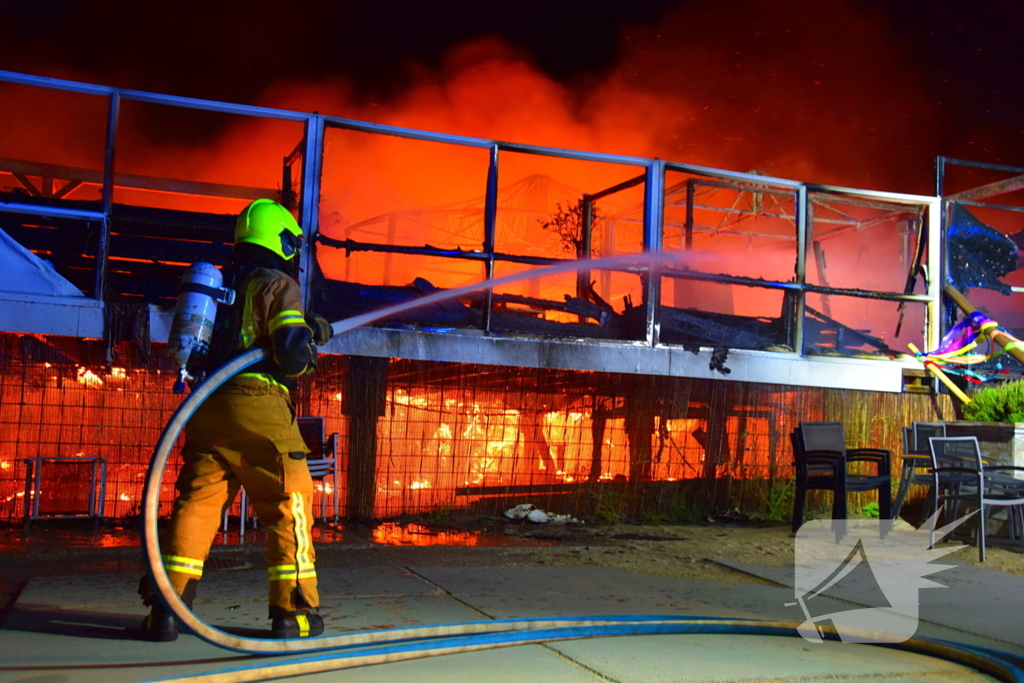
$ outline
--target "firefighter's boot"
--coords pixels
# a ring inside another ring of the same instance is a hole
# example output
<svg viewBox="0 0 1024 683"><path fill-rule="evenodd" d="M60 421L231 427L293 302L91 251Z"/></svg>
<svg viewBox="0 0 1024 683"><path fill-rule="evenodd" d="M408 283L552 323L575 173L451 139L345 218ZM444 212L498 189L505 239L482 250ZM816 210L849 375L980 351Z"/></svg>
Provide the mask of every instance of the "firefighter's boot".
<svg viewBox="0 0 1024 683"><path fill-rule="evenodd" d="M176 618L160 601L152 605L150 613L145 617L142 623L142 628L145 639L154 642L168 642L176 640L178 636L178 627Z"/></svg>
<svg viewBox="0 0 1024 683"><path fill-rule="evenodd" d="M280 608L274 607L271 611L273 637L279 639L288 639L314 637L322 634L324 630L324 622L322 617L307 610L291 611L286 611Z"/></svg>
<svg viewBox="0 0 1024 683"><path fill-rule="evenodd" d="M144 639L155 642L168 642L176 640L179 632L177 619L158 597L150 584L148 575L143 575L140 580L138 591L143 598L143 604L151 608L150 612L143 620L141 625ZM186 585L184 593L181 597L186 606L191 610L196 594L196 581L189 581Z"/></svg>

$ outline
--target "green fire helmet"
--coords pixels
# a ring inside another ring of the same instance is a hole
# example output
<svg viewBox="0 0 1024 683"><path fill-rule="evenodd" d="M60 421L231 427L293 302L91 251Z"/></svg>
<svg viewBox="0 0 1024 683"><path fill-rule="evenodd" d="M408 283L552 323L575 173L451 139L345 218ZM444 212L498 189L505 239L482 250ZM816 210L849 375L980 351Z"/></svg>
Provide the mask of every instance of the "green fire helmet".
<svg viewBox="0 0 1024 683"><path fill-rule="evenodd" d="M292 260L301 248L302 231L290 211L280 204L270 199L262 198L254 201L241 212L236 222L234 243L252 243L268 249L287 261Z"/></svg>

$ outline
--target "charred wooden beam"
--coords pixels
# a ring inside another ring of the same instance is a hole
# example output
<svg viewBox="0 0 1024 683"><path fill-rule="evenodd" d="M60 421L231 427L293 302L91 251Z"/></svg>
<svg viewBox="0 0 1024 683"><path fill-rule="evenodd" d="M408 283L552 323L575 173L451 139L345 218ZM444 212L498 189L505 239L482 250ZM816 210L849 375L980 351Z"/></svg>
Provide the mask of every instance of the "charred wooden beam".
<svg viewBox="0 0 1024 683"><path fill-rule="evenodd" d="M767 327L765 323L755 319L747 319L742 323L731 321L727 322L716 320L713 314L667 307L661 307L662 339L670 343L675 341L674 335L683 335L699 343L733 348L756 349L764 349L780 342L773 338L758 332L757 328Z"/></svg>
<svg viewBox="0 0 1024 683"><path fill-rule="evenodd" d="M848 326L816 310L809 306L805 306L805 312L825 323L839 334L844 336L849 335L860 342L871 346L881 351L888 353L895 353L884 341L865 332Z"/></svg>
<svg viewBox="0 0 1024 683"><path fill-rule="evenodd" d="M343 413L349 417L348 443L349 449L349 465L347 485L347 506L349 518L359 520L373 519L376 496L377 446L377 422L384 413L386 403L388 358L349 356L347 382L344 398Z"/></svg>

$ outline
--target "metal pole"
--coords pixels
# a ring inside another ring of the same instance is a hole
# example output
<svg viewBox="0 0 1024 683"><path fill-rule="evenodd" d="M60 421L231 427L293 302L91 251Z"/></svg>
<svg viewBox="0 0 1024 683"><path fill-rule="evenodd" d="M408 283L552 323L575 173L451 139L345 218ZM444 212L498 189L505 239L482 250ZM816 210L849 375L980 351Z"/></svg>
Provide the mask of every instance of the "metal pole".
<svg viewBox="0 0 1024 683"><path fill-rule="evenodd" d="M30 524L32 513L31 505L33 496L32 489L34 479L35 459L30 458L25 461L26 468L25 489L23 504L23 515L25 519L26 527Z"/></svg>
<svg viewBox="0 0 1024 683"><path fill-rule="evenodd" d="M931 299L926 308L925 342L929 350L937 347L943 334L942 325L942 286L945 276L943 245L945 201L939 198L929 205L927 216L927 246L926 293Z"/></svg>
<svg viewBox="0 0 1024 683"><path fill-rule="evenodd" d="M484 239L483 248L487 259L485 263L485 279L489 280L494 278L494 268L495 262L494 255L496 239L496 217L498 197L498 162L499 148L497 144L491 147L488 169L484 211ZM486 332L490 332L493 297L493 291L489 288L484 293L482 316L482 329Z"/></svg>
<svg viewBox="0 0 1024 683"><path fill-rule="evenodd" d="M319 210L325 129L324 116L314 114L307 119L305 125L305 143L303 152L302 188L300 198L299 219L307 245L300 255L300 265L299 282L303 295L304 310L309 310L311 298L310 279L315 261L313 243L319 231Z"/></svg>
<svg viewBox="0 0 1024 683"><path fill-rule="evenodd" d="M939 226L937 231L933 231L933 222L929 214L929 238L927 278L928 291L935 296L934 310L928 317L928 323L926 343L928 349L937 347L944 325L945 317L941 300L940 288L948 271L946 260L946 254L942 248L943 238L948 221L949 204L944 200L944 180L947 158L941 155L936 157L936 196L940 199L937 209Z"/></svg>
<svg viewBox="0 0 1024 683"><path fill-rule="evenodd" d="M89 516L94 518L96 517L97 503L96 499L97 487L98 463L94 461L92 464L90 484L89 507Z"/></svg>
<svg viewBox="0 0 1024 683"><path fill-rule="evenodd" d="M943 156L938 156L936 159L936 195L942 198L944 187L944 178L946 158Z"/></svg>
<svg viewBox="0 0 1024 683"><path fill-rule="evenodd" d="M649 253L661 252L663 216L665 161L655 159L647 168L644 201L644 250ZM660 334L660 318L658 311L660 304L661 283L659 269L652 264L647 269L646 300L646 340L649 346L658 345Z"/></svg>
<svg viewBox="0 0 1024 683"><path fill-rule="evenodd" d="M100 490L100 498L98 508L98 514L101 518L105 516L105 499L106 481L107 465L105 459L101 459Z"/></svg>
<svg viewBox="0 0 1024 683"><path fill-rule="evenodd" d="M593 206L593 201L590 195L584 193L581 203L581 222L580 251L577 255L577 259L590 259L592 252ZM577 298L586 298L586 290L590 283L591 271L589 269L577 271ZM585 322L585 317L580 315L580 323Z"/></svg>
<svg viewBox="0 0 1024 683"><path fill-rule="evenodd" d="M947 159L943 156L936 156L936 195L939 199L939 205L929 210L929 237L930 243L928 247L927 291L933 293L935 297L934 311L928 316L927 349L936 348L942 333L944 316L942 310L940 288L948 271L945 254L942 249L943 238L948 221L948 203L943 199L945 168ZM936 230L932 215L933 211L938 214L938 227Z"/></svg>
<svg viewBox="0 0 1024 683"><path fill-rule="evenodd" d="M41 477L44 459L39 457L34 473L35 477L34 483L33 500L33 518L38 517L39 515L41 484Z"/></svg>
<svg viewBox="0 0 1024 683"><path fill-rule="evenodd" d="M488 255L478 250L464 251L460 248L450 249L441 249L428 246L420 247L374 243L357 242L352 240L338 240L322 235L318 238L318 244L348 252L369 251L382 253L422 255L426 255L441 258L448 258L486 262L490 259ZM495 251L493 253L495 261L503 261L533 265L546 266L569 262L576 262L576 258L570 259L552 258L537 256L507 254Z"/></svg>
<svg viewBox="0 0 1024 683"><path fill-rule="evenodd" d="M393 262L393 252L386 252L384 256L384 263L382 284L386 286L391 285L391 281ZM387 244L393 247L397 230L397 213L390 213L388 219L388 224L386 238Z"/></svg>
<svg viewBox="0 0 1024 683"><path fill-rule="evenodd" d="M694 208L695 190L693 178L688 178L686 182L686 215L684 231L684 250L692 250L693 244L694 220Z"/></svg>
<svg viewBox="0 0 1024 683"><path fill-rule="evenodd" d="M291 168L289 164L289 157L283 157L282 168L281 202L288 210L294 210L294 198L292 190L292 177Z"/></svg>
<svg viewBox="0 0 1024 683"><path fill-rule="evenodd" d="M105 296L107 261L115 176L114 172L116 137L120 103L120 95L116 91L110 95L108 114L102 196L102 209L103 217L97 245L94 286L94 297L102 302Z"/></svg>
<svg viewBox="0 0 1024 683"><path fill-rule="evenodd" d="M641 175L613 186L589 195L591 201L595 201L629 188L634 187L644 182L646 176L642 173Z"/></svg>
<svg viewBox="0 0 1024 683"><path fill-rule="evenodd" d="M797 189L796 200L796 228L797 234L796 277L798 285L806 285L806 253L810 227L812 222L810 218L810 206L807 187L802 185ZM796 304L794 308L793 342L793 348L796 353L804 354L804 338L805 292L801 291L796 295Z"/></svg>
<svg viewBox="0 0 1024 683"><path fill-rule="evenodd" d="M615 249L616 220L605 219L604 228L602 239L602 246L600 256L606 258L614 255ZM605 269L601 271L601 296L610 302L612 297L611 271Z"/></svg>

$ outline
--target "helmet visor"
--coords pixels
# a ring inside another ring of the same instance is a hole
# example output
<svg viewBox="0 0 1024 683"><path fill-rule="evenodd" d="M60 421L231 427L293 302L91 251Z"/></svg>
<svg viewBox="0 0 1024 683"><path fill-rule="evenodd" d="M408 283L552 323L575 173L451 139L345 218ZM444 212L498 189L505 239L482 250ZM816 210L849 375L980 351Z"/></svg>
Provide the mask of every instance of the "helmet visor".
<svg viewBox="0 0 1024 683"><path fill-rule="evenodd" d="M286 260L290 260L301 251L303 239L301 235L296 235L286 229L281 231L280 236L282 253Z"/></svg>

